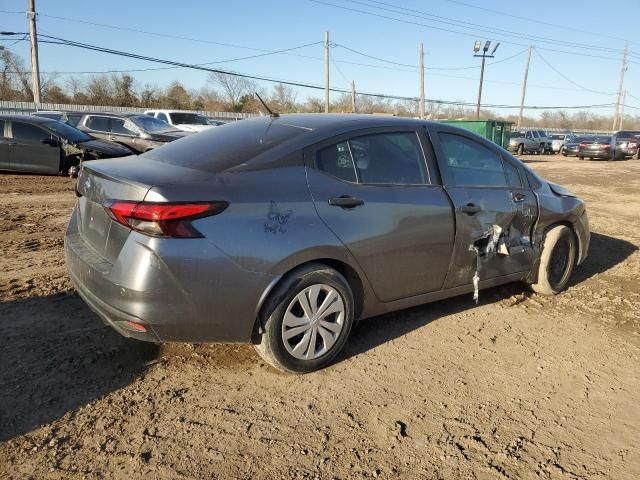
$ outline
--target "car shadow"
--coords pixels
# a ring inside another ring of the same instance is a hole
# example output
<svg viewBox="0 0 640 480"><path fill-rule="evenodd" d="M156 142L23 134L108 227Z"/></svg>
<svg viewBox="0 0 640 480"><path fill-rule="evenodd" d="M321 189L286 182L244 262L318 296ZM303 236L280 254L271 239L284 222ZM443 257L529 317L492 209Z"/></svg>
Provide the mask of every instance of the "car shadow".
<svg viewBox="0 0 640 480"><path fill-rule="evenodd" d="M338 362L345 360L398 338L443 317L461 312L476 307L471 294L467 294L367 319L359 323L352 333L343 352L338 357ZM598 233L592 233L588 258L580 265L575 268L569 283L569 287L585 281L616 266L625 260L639 248L624 240ZM480 291L480 304L485 305L495 303L515 295L523 295L527 297L534 295L524 284L517 282Z"/></svg>
<svg viewBox="0 0 640 480"><path fill-rule="evenodd" d="M0 414L0 442L28 432L63 416L65 412L72 411L129 384L141 375L148 363L157 357L158 345L134 341L120 336L112 329L104 325L77 295L58 294L46 297L37 297L0 304Z"/></svg>

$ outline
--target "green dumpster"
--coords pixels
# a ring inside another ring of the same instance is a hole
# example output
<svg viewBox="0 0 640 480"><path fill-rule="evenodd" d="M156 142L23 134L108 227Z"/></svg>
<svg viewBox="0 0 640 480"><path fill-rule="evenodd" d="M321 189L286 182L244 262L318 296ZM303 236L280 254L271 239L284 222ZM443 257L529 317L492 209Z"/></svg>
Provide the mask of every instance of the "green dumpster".
<svg viewBox="0 0 640 480"><path fill-rule="evenodd" d="M513 122L498 120L441 120L441 122L462 128L473 132L490 140L504 148L507 149L509 144L511 129Z"/></svg>

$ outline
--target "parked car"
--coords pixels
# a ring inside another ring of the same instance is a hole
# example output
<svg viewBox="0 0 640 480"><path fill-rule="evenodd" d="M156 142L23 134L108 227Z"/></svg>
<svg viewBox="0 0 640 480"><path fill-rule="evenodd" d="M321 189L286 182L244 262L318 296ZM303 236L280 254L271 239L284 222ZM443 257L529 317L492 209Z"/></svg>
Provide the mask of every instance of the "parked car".
<svg viewBox="0 0 640 480"><path fill-rule="evenodd" d="M640 131L619 131L614 134L612 138L612 145L615 145L615 159L634 158L638 158L638 155L640 143Z"/></svg>
<svg viewBox="0 0 640 480"><path fill-rule="evenodd" d="M2 115L0 119L0 170L7 170L19 172L48 173L56 173L65 174L84 161L105 158L121 157L131 155L131 151L121 145L106 141L94 139L85 133L65 123L37 116L20 116Z"/></svg>
<svg viewBox="0 0 640 480"><path fill-rule="evenodd" d="M144 114L126 113L89 113L82 116L77 127L95 137L104 139L121 144L132 150L137 154L142 153L188 135L187 133L179 130L167 123Z"/></svg>
<svg viewBox="0 0 640 480"><path fill-rule="evenodd" d="M180 130L188 132L199 132L217 126L210 123L210 120L205 116L192 112L188 112L176 110L147 110L145 114L163 121L171 125Z"/></svg>
<svg viewBox="0 0 640 480"><path fill-rule="evenodd" d="M551 141L552 145L552 150L554 154L563 153L566 142L571 142L575 137L575 135L568 133L561 133L559 134L553 134L549 137Z"/></svg>
<svg viewBox="0 0 640 480"><path fill-rule="evenodd" d="M78 123L84 114L83 112L79 112L71 111L68 112L64 111L35 111L31 115L60 121L76 127Z"/></svg>
<svg viewBox="0 0 640 480"><path fill-rule="evenodd" d="M546 152L550 151L550 142L545 136L540 133L541 131L533 129L526 129L512 132L508 150L516 153L520 155L527 153L543 154Z"/></svg>
<svg viewBox="0 0 640 480"><path fill-rule="evenodd" d="M536 130L538 137L540 143L543 147L543 151L540 153L544 153L549 154L553 153L552 142L546 131L542 130Z"/></svg>
<svg viewBox="0 0 640 480"><path fill-rule="evenodd" d="M577 154L580 160L586 159L604 159L608 160L613 159L612 136L594 136L582 140L579 145L578 154Z"/></svg>
<svg viewBox="0 0 640 480"><path fill-rule="evenodd" d="M125 336L153 342L253 342L265 360L285 372L309 372L328 364L344 346L355 321L424 303L473 292L476 297L479 289L514 281L526 281L536 292L555 295L565 288L574 267L586 258L590 237L585 203L562 187L541 178L501 147L468 131L440 123L395 117L302 114L249 119L209 130L127 160L87 162L82 168L77 183L78 199L65 236L66 263L77 291L103 321Z"/></svg>
<svg viewBox="0 0 640 480"><path fill-rule="evenodd" d="M561 151L562 155L567 156L578 156L579 149L582 142L592 140L594 136L575 136L570 139L565 140L565 144L563 150Z"/></svg>

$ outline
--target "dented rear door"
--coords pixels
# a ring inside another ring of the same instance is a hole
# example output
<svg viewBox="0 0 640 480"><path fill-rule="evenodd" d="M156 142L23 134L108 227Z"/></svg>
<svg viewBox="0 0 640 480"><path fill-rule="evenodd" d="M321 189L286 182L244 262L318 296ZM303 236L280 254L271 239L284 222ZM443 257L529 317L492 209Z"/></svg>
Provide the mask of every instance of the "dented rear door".
<svg viewBox="0 0 640 480"><path fill-rule="evenodd" d="M455 245L451 263L444 287L449 288L473 283L476 272L481 281L530 270L533 255L530 243L531 231L537 215L537 203L534 193L528 189L517 167L507 160L503 159L500 150L487 142L456 130L446 129L440 130L436 129L431 135L436 152L444 186L454 206L456 225Z"/></svg>

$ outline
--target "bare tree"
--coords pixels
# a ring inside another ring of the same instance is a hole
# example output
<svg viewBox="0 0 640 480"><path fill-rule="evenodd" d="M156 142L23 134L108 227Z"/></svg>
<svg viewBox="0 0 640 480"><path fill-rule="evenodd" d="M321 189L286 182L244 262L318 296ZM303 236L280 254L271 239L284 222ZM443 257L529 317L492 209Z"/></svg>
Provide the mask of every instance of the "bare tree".
<svg viewBox="0 0 640 480"><path fill-rule="evenodd" d="M242 97L251 94L255 88L255 83L252 81L246 78L234 75L223 73L212 72L209 77L209 81L220 88L224 97L226 98L229 108L235 111L240 111L242 107L241 101Z"/></svg>
<svg viewBox="0 0 640 480"><path fill-rule="evenodd" d="M296 99L297 95L292 87L281 83L274 85L270 100L272 104L272 109L275 109L279 112L294 112L297 110Z"/></svg>

